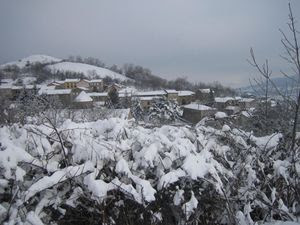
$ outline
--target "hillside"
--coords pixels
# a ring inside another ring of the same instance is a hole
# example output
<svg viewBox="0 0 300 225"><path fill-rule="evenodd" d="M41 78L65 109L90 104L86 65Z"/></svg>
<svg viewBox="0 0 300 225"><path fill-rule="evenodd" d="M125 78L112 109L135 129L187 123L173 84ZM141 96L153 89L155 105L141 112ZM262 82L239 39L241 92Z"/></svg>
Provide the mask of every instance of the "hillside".
<svg viewBox="0 0 300 225"><path fill-rule="evenodd" d="M69 61L45 55L32 55L16 61L10 62L0 65L0 69L3 73L6 78L11 78L12 74L16 77L32 76L39 77L43 76L43 80L50 78L53 78L52 75L57 76L64 76L69 77L77 76L81 74L90 79L99 78L104 78L108 77L112 79L117 79L121 81L132 80L121 74L105 68L84 63L74 62L69 62Z"/></svg>
<svg viewBox="0 0 300 225"><path fill-rule="evenodd" d="M117 79L121 81L129 80L125 76L118 73L112 71L108 69L95 66L82 63L70 62L61 62L59 63L58 63L46 66L47 70L48 69L53 73L60 72L64 73L69 72L80 73L84 74L87 78L91 78L92 79L96 77L105 78L105 77L109 77L113 79Z"/></svg>

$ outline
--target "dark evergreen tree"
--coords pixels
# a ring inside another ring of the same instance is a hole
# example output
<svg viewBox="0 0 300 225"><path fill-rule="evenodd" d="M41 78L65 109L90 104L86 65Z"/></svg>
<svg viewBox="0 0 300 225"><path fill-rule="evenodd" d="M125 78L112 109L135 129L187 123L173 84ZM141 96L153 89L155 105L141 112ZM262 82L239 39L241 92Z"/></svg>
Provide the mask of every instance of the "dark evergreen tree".
<svg viewBox="0 0 300 225"><path fill-rule="evenodd" d="M112 88L108 93L109 101L110 101L112 106L115 108L119 106L119 96L118 91L114 88Z"/></svg>

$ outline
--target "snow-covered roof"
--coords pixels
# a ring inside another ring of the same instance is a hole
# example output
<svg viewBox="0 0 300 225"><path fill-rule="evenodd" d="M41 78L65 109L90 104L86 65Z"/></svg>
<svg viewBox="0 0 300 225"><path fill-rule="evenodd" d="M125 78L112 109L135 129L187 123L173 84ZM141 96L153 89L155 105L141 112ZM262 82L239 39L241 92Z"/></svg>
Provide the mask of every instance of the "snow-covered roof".
<svg viewBox="0 0 300 225"><path fill-rule="evenodd" d="M165 89L167 90L163 90L168 94L176 94L179 92L173 89Z"/></svg>
<svg viewBox="0 0 300 225"><path fill-rule="evenodd" d="M228 115L224 112L218 112L215 114L215 118L219 119L224 118L228 117L226 116Z"/></svg>
<svg viewBox="0 0 300 225"><path fill-rule="evenodd" d="M34 85L24 85L20 86L10 85L1 85L0 87L3 86L5 88L9 88L13 90L30 89L33 89L34 87Z"/></svg>
<svg viewBox="0 0 300 225"><path fill-rule="evenodd" d="M12 85L10 84L1 84L0 87L0 89L11 89L12 87Z"/></svg>
<svg viewBox="0 0 300 225"><path fill-rule="evenodd" d="M50 83L49 82L48 86L56 86L60 85L64 83L64 81L54 81Z"/></svg>
<svg viewBox="0 0 300 225"><path fill-rule="evenodd" d="M215 102L223 103L227 103L226 102L231 100L235 100L235 98L231 97L216 97L215 100Z"/></svg>
<svg viewBox="0 0 300 225"><path fill-rule="evenodd" d="M93 83L102 82L104 80L100 79L93 79L91 80L87 80L87 82Z"/></svg>
<svg viewBox="0 0 300 225"><path fill-rule="evenodd" d="M206 94L210 93L211 89L207 88L209 89L199 89L200 92Z"/></svg>
<svg viewBox="0 0 300 225"><path fill-rule="evenodd" d="M132 96L132 94L127 92L128 93L119 93L119 97L128 97Z"/></svg>
<svg viewBox="0 0 300 225"><path fill-rule="evenodd" d="M44 89L54 89L57 87L53 85L50 86L46 85L37 85L38 88L41 89L42 92Z"/></svg>
<svg viewBox="0 0 300 225"><path fill-rule="evenodd" d="M190 96L196 94L194 92L190 91L178 91L178 96Z"/></svg>
<svg viewBox="0 0 300 225"><path fill-rule="evenodd" d="M11 86L11 89L14 90L19 90L25 88L22 86Z"/></svg>
<svg viewBox="0 0 300 225"><path fill-rule="evenodd" d="M256 99L250 98L243 98L238 101L243 102L251 102L255 100Z"/></svg>
<svg viewBox="0 0 300 225"><path fill-rule="evenodd" d="M91 97L104 97L108 96L108 93L106 92L100 93L96 92L92 92L90 93L86 93Z"/></svg>
<svg viewBox="0 0 300 225"><path fill-rule="evenodd" d="M77 102L91 102L94 100L84 91L82 91L75 99L74 101Z"/></svg>
<svg viewBox="0 0 300 225"><path fill-rule="evenodd" d="M93 103L95 107L96 105L96 107L99 106L104 106L105 105L105 101L97 101Z"/></svg>
<svg viewBox="0 0 300 225"><path fill-rule="evenodd" d="M157 98L159 97L153 96L149 97L140 97L139 99L142 101L150 101L155 99L159 99Z"/></svg>
<svg viewBox="0 0 300 225"><path fill-rule="evenodd" d="M13 79L1 79L0 82L3 83L13 83Z"/></svg>
<svg viewBox="0 0 300 225"><path fill-rule="evenodd" d="M214 108L208 106L195 103L190 103L192 104L185 105L184 108L196 110L203 111L210 110L214 110Z"/></svg>
<svg viewBox="0 0 300 225"><path fill-rule="evenodd" d="M65 79L64 82L79 82L81 80L79 79Z"/></svg>
<svg viewBox="0 0 300 225"><path fill-rule="evenodd" d="M85 87L79 86L77 86L77 88L81 90L88 91L90 89Z"/></svg>
<svg viewBox="0 0 300 225"><path fill-rule="evenodd" d="M120 84L116 83L111 84L109 87L113 87L114 86L119 88L123 88L124 86Z"/></svg>
<svg viewBox="0 0 300 225"><path fill-rule="evenodd" d="M36 86L34 85L25 85L24 88L27 89L32 89Z"/></svg>
<svg viewBox="0 0 300 225"><path fill-rule="evenodd" d="M120 93L118 94L123 93L135 93L137 91L135 87L126 87L124 88L123 88L118 91Z"/></svg>
<svg viewBox="0 0 300 225"><path fill-rule="evenodd" d="M252 116L249 112L245 111L242 111L241 114L242 115L248 118Z"/></svg>
<svg viewBox="0 0 300 225"><path fill-rule="evenodd" d="M152 91L142 92L138 92L134 95L139 96L159 96L166 95L166 92L162 90L158 90L156 91Z"/></svg>
<svg viewBox="0 0 300 225"><path fill-rule="evenodd" d="M238 110L241 109L237 106L228 106L224 109L231 110Z"/></svg>
<svg viewBox="0 0 300 225"><path fill-rule="evenodd" d="M60 95L71 94L71 91L73 90L69 89L53 89L43 88L37 93L40 95L44 94L47 95Z"/></svg>

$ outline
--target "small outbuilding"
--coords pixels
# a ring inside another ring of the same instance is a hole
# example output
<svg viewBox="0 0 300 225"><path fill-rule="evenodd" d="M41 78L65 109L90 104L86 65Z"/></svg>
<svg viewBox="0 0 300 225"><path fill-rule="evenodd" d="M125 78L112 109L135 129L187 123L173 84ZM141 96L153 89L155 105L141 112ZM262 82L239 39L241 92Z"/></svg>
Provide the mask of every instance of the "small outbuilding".
<svg viewBox="0 0 300 225"><path fill-rule="evenodd" d="M77 108L83 109L88 108L92 108L93 106L93 99L84 91L82 91L74 100L74 107Z"/></svg>
<svg viewBox="0 0 300 225"><path fill-rule="evenodd" d="M208 106L195 103L190 103L192 104L185 105L183 108L183 118L188 121L192 123L196 123L198 122L205 117L209 117L215 115L215 114L217 111L216 109Z"/></svg>

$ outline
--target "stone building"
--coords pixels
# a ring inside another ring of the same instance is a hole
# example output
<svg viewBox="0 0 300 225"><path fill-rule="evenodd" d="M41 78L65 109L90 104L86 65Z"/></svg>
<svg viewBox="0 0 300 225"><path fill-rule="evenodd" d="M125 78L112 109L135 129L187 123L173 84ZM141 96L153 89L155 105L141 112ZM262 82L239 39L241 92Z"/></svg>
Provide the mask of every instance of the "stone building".
<svg viewBox="0 0 300 225"><path fill-rule="evenodd" d="M87 93L93 100L95 102L101 102L105 103L108 99L108 93L106 92L99 93L97 92L89 92L91 93Z"/></svg>
<svg viewBox="0 0 300 225"><path fill-rule="evenodd" d="M93 99L84 91L83 91L74 99L73 104L74 108L81 109L85 109L94 107L93 106Z"/></svg>
<svg viewBox="0 0 300 225"><path fill-rule="evenodd" d="M166 92L166 96L168 100L177 100L178 98L178 91L174 90L163 90Z"/></svg>
<svg viewBox="0 0 300 225"><path fill-rule="evenodd" d="M189 104L195 100L195 93L191 91L178 91L178 96L177 101L179 105L184 105Z"/></svg>
<svg viewBox="0 0 300 225"><path fill-rule="evenodd" d="M207 117L214 116L214 115L217 111L216 109L208 106L194 103L190 103L192 104L185 105L183 108L183 119L184 119L192 123L196 123L198 122L205 117Z"/></svg>
<svg viewBox="0 0 300 225"><path fill-rule="evenodd" d="M244 109L248 109L257 107L257 101L253 98L243 98L239 100L238 104L240 108L244 110Z"/></svg>
<svg viewBox="0 0 300 225"><path fill-rule="evenodd" d="M66 79L63 81L65 82L60 85L62 86L58 86L56 87L61 88L63 87L65 89L72 89L77 87L77 83L81 80L79 79Z"/></svg>
<svg viewBox="0 0 300 225"><path fill-rule="evenodd" d="M151 96L149 97L141 97L139 98L141 107L145 110L149 110L149 109L154 101L160 98L160 97Z"/></svg>
<svg viewBox="0 0 300 225"><path fill-rule="evenodd" d="M67 106L71 105L72 101L72 96L71 94L72 90L70 89L51 89L48 88L44 89L40 89L38 93L39 95L44 97L47 98L47 97L51 98L57 98L63 106Z"/></svg>
<svg viewBox="0 0 300 225"><path fill-rule="evenodd" d="M224 111L226 107L231 106L238 106L238 103L241 98L227 97L217 97L213 100L215 100L213 106L222 111L223 109Z"/></svg>
<svg viewBox="0 0 300 225"><path fill-rule="evenodd" d="M88 85L89 89L93 92L100 92L104 91L104 87L103 80L99 79L93 79L95 80L90 80L88 83Z"/></svg>

